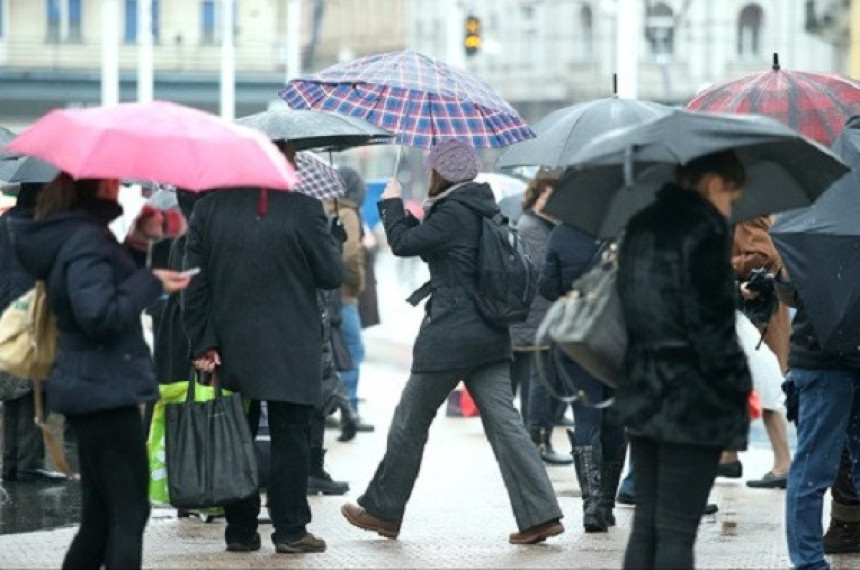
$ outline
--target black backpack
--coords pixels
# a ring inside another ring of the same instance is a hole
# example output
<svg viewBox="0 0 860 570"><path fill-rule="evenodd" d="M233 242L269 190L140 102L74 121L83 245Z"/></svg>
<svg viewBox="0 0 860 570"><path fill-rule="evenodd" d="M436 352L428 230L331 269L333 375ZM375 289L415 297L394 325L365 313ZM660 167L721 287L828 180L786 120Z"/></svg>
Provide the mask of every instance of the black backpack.
<svg viewBox="0 0 860 570"><path fill-rule="evenodd" d="M481 216L482 227L478 250L476 273L477 290L473 300L479 312L490 324L501 327L505 327L525 321L528 315L537 290L537 272L530 260L527 245L515 229L509 226L506 219L501 216L491 217Z"/></svg>

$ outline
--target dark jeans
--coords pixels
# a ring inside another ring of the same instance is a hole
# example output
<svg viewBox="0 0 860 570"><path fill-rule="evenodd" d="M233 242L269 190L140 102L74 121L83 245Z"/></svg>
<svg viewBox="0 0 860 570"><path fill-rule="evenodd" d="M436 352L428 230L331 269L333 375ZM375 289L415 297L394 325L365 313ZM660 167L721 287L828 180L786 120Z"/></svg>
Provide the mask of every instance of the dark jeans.
<svg viewBox="0 0 860 570"><path fill-rule="evenodd" d="M34 395L31 391L20 398L3 402L3 457L2 478L7 481L16 480L19 473L44 468L44 459L45 451L42 433L40 429L33 420L35 414Z"/></svg>
<svg viewBox="0 0 860 570"><path fill-rule="evenodd" d="M341 319L340 330L346 343L354 368L351 370L341 371L341 377L347 390L351 405L354 410L358 410L358 389L361 363L365 360L365 348L363 343L361 323L357 303L343 302L341 309Z"/></svg>
<svg viewBox="0 0 860 570"><path fill-rule="evenodd" d="M510 371L512 394L515 397L518 391L520 392L520 411L524 425L529 426L529 402L531 378L533 371L533 351L513 350L513 359L510 365Z"/></svg>
<svg viewBox="0 0 860 570"><path fill-rule="evenodd" d="M63 568L68 570L88 568L125 569L141 568L143 535L150 511L148 492L149 472L141 413L137 407L126 407L109 411L67 417L78 439L82 499L81 524L63 561Z"/></svg>
<svg viewBox="0 0 860 570"><path fill-rule="evenodd" d="M277 401L267 401L268 423L271 441L270 479L267 493L269 511L275 530L271 538L276 544L293 542L306 534L306 526L311 520L311 513L307 498L307 484L310 466L310 442L311 420L315 408L309 406ZM249 541L257 530L261 503L260 495L224 507L227 523L225 538L227 543ZM249 410L249 423L255 438L259 425L259 401L253 401Z"/></svg>
<svg viewBox="0 0 860 570"><path fill-rule="evenodd" d="M831 488L831 494L834 502L842 505L855 507L860 506L860 499L854 486L853 475L854 463L851 456L850 446L843 446L843 447L836 479Z"/></svg>
<svg viewBox="0 0 860 570"><path fill-rule="evenodd" d="M698 528L711 488L716 476L721 450L717 447L710 447L662 442L631 436L630 441L632 459L635 463L636 506L633 524L624 559L624 569L694 568L694 547Z"/></svg>
<svg viewBox="0 0 860 570"><path fill-rule="evenodd" d="M623 455L626 444L624 427L608 420L608 415L605 409L587 405L580 401L573 402L574 434L576 445L601 445L604 451L604 458L611 457L617 461L619 452ZM561 363L568 378L572 380L578 390L584 392L590 403L595 404L612 397L613 391L606 385L589 374L577 363L566 356L561 356Z"/></svg>
<svg viewBox="0 0 860 570"><path fill-rule="evenodd" d="M441 405L446 401L448 394L462 379L478 407L485 433L501 471L519 530L563 517L555 494L535 445L531 441L512 401L508 362L501 362L483 366L474 370L439 373L413 373L404 388L388 433L386 452L364 494L357 502L371 514L396 525L401 522L419 472L430 427Z"/></svg>
<svg viewBox="0 0 860 570"><path fill-rule="evenodd" d="M808 370L795 368L789 372L798 394L797 448L789 472L786 496L786 526L789 555L794 567L800 569L830 568L824 557L822 540L823 534L822 525L823 495L836 479L841 454L845 443L850 445L852 456L856 459L860 450L860 374L838 370ZM858 470L854 470L855 487L858 480Z"/></svg>
<svg viewBox="0 0 860 570"><path fill-rule="evenodd" d="M548 429L557 425L559 420L563 416L568 404L554 398L546 388L545 381L559 394L565 394L563 387L559 385L558 374L555 358L550 355L549 351L538 351L533 354L532 361L532 376L529 388L529 411L528 416L529 420L528 427ZM540 357L546 379L540 379L536 360Z"/></svg>

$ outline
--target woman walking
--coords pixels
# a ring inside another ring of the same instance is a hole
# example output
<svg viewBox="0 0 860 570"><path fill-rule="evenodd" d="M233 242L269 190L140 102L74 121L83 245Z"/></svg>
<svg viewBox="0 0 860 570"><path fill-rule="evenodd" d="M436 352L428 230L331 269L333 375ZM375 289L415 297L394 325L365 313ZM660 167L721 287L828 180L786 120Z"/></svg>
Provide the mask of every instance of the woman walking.
<svg viewBox="0 0 860 570"><path fill-rule="evenodd" d="M747 401L752 384L745 356L738 344L735 326L735 289L731 261L731 237L727 221L734 202L740 197L745 178L743 166L733 152L724 152L701 157L677 169L676 184L667 184L658 194L656 201L631 219L621 245L617 283L629 338L625 375L617 386L615 410L629 431L632 458L635 463L636 510L624 562L624 568L694 568L694 544L699 524L717 469L722 449L744 450L750 422Z"/></svg>
<svg viewBox="0 0 860 570"><path fill-rule="evenodd" d="M448 138L434 147L428 156L431 171L429 195L422 224L405 213L399 185L393 180L384 191L379 207L391 249L398 256L419 256L429 264L430 280L409 298L414 305L429 295L424 319L413 349L412 373L396 409L388 435L386 453L358 505L345 504L341 511L350 524L392 539L398 537L406 506L418 474L430 425L449 392L463 379L479 408L484 429L500 467L519 530L508 537L512 544L532 544L562 533L561 512L544 467L512 402L510 378L511 341L509 331L489 324L478 311L470 297L476 291L475 276L482 217L493 217L498 211L489 185L472 182L478 173L478 155L470 143Z"/></svg>
<svg viewBox="0 0 860 570"><path fill-rule="evenodd" d="M13 221L16 249L23 266L37 279L45 280L49 304L55 318L58 334L58 350L53 371L46 384L51 410L65 415L78 439L82 501L81 525L64 559L63 569L91 568L124 569L141 568L143 531L149 515L148 482L149 475L140 405L159 397L148 346L144 340L141 322L142 310L164 293L172 293L187 287L190 277L171 271L141 269L136 262L145 260L144 250L131 250L117 243L107 225L123 212L117 201L118 180L75 180L63 172L43 189L36 206L34 220ZM145 248L148 239L163 237L160 215L139 219L129 241Z"/></svg>

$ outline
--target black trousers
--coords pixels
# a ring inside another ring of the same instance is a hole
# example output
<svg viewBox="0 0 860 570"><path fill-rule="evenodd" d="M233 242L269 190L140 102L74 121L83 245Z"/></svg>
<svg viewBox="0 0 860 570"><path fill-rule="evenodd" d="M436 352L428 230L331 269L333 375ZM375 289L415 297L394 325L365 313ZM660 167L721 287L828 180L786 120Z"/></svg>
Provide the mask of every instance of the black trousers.
<svg viewBox="0 0 860 570"><path fill-rule="evenodd" d="M307 498L307 485L310 466L310 440L311 420L315 409L311 406L268 400L266 404L271 441L270 478L267 494L269 511L275 531L272 536L273 543L293 542L306 534L306 526L311 520L311 513ZM225 542L245 542L250 540L257 531L261 502L259 494L253 497L224 507L227 524L225 532ZM254 437L258 431L260 401L253 401L249 411L249 423Z"/></svg>
<svg viewBox="0 0 860 570"><path fill-rule="evenodd" d="M831 494L834 501L839 504L847 506L860 506L860 499L854 486L852 476L853 464L849 447L844 445L841 455L839 469L836 479L831 488Z"/></svg>
<svg viewBox="0 0 860 570"><path fill-rule="evenodd" d="M658 442L644 438L631 436L630 441L632 458L635 465L636 506L632 531L629 538L624 561L624 569L658 569L694 568L694 546L701 517L717 472L721 452L720 448Z"/></svg>
<svg viewBox="0 0 860 570"><path fill-rule="evenodd" d="M45 449L41 429L34 423L35 408L33 390L18 399L3 401L3 457L2 478L8 482L17 479L18 473L44 468L44 461Z"/></svg>
<svg viewBox="0 0 860 570"><path fill-rule="evenodd" d="M128 407L96 413L66 417L78 439L82 500L81 524L63 561L63 570L98 569L103 565L107 569L130 569L141 568L143 535L150 511L148 492L149 474L142 419L138 407Z"/></svg>

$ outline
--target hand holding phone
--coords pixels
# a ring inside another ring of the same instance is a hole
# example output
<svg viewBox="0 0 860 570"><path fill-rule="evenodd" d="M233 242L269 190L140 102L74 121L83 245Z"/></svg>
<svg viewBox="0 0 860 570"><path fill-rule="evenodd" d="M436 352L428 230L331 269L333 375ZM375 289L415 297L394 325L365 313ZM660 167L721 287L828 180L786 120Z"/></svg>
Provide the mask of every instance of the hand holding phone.
<svg viewBox="0 0 860 570"><path fill-rule="evenodd" d="M200 267L195 267L179 272L180 275L189 277L194 276L200 273L201 270Z"/></svg>

